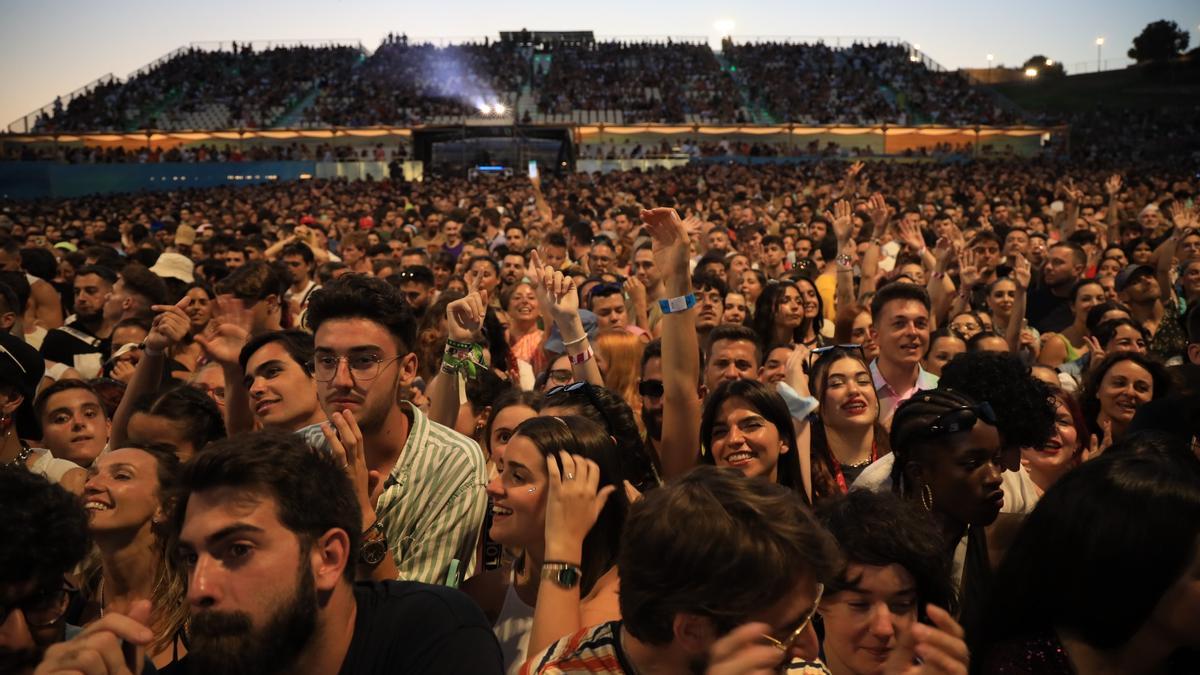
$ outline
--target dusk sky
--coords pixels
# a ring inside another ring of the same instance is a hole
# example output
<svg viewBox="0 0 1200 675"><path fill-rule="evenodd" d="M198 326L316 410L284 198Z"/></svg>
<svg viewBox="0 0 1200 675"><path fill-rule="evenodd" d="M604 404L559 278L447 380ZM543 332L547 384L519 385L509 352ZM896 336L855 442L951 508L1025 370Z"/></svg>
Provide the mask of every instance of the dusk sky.
<svg viewBox="0 0 1200 675"><path fill-rule="evenodd" d="M314 1L310 0L210 0L204 3L133 0L102 2L76 0L4 0L0 7L0 127L109 72L122 77L179 46L200 41L345 38L359 41L371 51L388 31L405 32L411 37L496 37L501 30L593 30L597 36L717 36L714 22L723 18L734 21L733 37L770 36L895 36L917 45L932 58L946 67L987 67L986 54L995 54L995 64L1017 65L1038 52L1065 64L1070 73L1085 66L1095 69L1096 37L1104 36L1103 56L1113 66L1123 62L1132 39L1149 21L1171 19L1190 32L1192 48L1200 41L1200 4L1194 0L1091 1L982 3L944 0L902 3L868 0L853 3L797 1L720 2L713 0L650 2L623 0L591 3L532 0L517 3L480 0L430 2L367 0Z"/></svg>

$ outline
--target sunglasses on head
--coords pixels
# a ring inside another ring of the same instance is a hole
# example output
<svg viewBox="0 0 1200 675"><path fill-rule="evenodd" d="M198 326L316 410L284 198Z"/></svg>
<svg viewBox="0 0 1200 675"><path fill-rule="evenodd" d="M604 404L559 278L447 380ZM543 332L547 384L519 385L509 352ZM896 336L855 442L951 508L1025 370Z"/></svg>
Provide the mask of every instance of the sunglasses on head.
<svg viewBox="0 0 1200 675"><path fill-rule="evenodd" d="M588 401L591 405L599 414L603 420L606 429L610 429L613 426L604 407L594 393L595 387L586 381L579 381L567 385L557 386L546 392L544 399L547 402L554 396L561 393L568 394L581 390L585 393Z"/></svg>
<svg viewBox="0 0 1200 675"><path fill-rule="evenodd" d="M968 406L963 405L945 412L938 416L921 434L928 437L946 435L971 430L979 420L991 426L996 426L997 422L994 410L987 401Z"/></svg>
<svg viewBox="0 0 1200 675"><path fill-rule="evenodd" d="M819 361L827 355L839 354L849 352L858 354L861 360L866 361L865 352L861 344L854 344L844 344L830 345L816 348L811 350L809 354L807 366L811 370L813 364Z"/></svg>

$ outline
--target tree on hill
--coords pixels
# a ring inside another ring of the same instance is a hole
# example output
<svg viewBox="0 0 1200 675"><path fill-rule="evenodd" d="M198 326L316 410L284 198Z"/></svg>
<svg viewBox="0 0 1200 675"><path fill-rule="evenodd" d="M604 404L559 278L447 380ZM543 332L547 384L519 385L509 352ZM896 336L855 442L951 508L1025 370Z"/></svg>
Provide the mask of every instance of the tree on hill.
<svg viewBox="0 0 1200 675"><path fill-rule="evenodd" d="M1050 78L1065 77L1065 72L1064 67L1060 62L1056 61L1051 62L1046 56L1038 54L1023 62L1022 69L1034 68L1038 69L1038 78Z"/></svg>
<svg viewBox="0 0 1200 675"><path fill-rule="evenodd" d="M1148 61L1159 61L1168 59L1178 55L1187 48L1190 36L1173 21L1161 20L1149 23L1133 41L1133 47L1127 52L1128 56L1140 63Z"/></svg>

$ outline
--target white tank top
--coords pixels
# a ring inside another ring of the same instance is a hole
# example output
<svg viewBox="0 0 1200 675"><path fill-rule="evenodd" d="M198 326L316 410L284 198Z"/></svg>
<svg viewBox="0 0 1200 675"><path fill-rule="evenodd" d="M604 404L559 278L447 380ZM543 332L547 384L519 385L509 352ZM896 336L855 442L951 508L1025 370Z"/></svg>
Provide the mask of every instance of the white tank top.
<svg viewBox="0 0 1200 675"><path fill-rule="evenodd" d="M508 675L517 675L528 656L528 646L533 620L534 608L524 603L517 594L510 575L510 583L507 589L503 606L494 626L494 631L502 650L505 670Z"/></svg>

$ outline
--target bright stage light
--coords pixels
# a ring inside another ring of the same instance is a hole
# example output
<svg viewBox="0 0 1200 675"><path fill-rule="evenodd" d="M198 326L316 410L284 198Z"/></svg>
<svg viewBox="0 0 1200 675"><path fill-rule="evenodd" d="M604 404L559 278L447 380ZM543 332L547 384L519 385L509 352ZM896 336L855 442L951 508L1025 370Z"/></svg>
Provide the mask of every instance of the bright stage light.
<svg viewBox="0 0 1200 675"><path fill-rule="evenodd" d="M1038 69L1031 67L1025 69L1024 73L1027 78L1036 78L1038 74Z"/></svg>
<svg viewBox="0 0 1200 675"><path fill-rule="evenodd" d="M727 18L722 18L714 22L713 26L721 37L725 37L731 35L736 26L734 20Z"/></svg>
<svg viewBox="0 0 1200 675"><path fill-rule="evenodd" d="M500 103L496 103L493 107L493 110L496 115L503 115L507 112L506 106Z"/></svg>
<svg viewBox="0 0 1200 675"><path fill-rule="evenodd" d="M479 103L478 108L479 112L483 115L487 115L491 113L491 108L488 104L484 103Z"/></svg>

